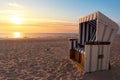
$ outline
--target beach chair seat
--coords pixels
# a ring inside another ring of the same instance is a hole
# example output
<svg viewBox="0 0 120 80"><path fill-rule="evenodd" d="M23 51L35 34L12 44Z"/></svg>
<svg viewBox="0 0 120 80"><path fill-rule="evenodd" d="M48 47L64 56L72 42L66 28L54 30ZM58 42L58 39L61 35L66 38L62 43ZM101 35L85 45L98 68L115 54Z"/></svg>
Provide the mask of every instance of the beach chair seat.
<svg viewBox="0 0 120 80"><path fill-rule="evenodd" d="M80 17L79 24L79 38L77 39L70 39L71 43L70 53L70 57L75 63L79 64L82 69L83 69L85 73L88 72L92 72L102 70L108 70L109 68L110 60L109 56L110 58L110 48L116 33L117 33L118 29L118 25L113 21L100 12L98 11L96 12L95 12L81 18Z"/></svg>
<svg viewBox="0 0 120 80"><path fill-rule="evenodd" d="M75 48L75 50L79 52L84 51L84 48Z"/></svg>

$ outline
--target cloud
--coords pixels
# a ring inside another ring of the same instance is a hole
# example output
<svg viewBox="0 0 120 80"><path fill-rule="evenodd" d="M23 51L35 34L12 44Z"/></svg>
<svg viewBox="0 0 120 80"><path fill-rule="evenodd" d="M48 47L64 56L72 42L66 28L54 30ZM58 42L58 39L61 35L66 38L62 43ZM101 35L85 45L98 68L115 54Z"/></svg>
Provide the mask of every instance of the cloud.
<svg viewBox="0 0 120 80"><path fill-rule="evenodd" d="M0 11L0 17L4 15L5 16L11 15L24 13L23 8L24 6L16 3L14 2L8 2L10 3L6 3L5 7L3 7Z"/></svg>
<svg viewBox="0 0 120 80"><path fill-rule="evenodd" d="M8 3L8 6L15 8L23 8L23 6L19 4L15 3Z"/></svg>

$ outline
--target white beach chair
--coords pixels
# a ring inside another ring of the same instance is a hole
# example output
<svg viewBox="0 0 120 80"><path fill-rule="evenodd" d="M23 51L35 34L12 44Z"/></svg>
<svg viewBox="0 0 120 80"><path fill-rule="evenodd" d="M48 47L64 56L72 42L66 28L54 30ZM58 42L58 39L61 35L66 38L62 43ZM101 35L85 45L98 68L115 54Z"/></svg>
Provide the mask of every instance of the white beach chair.
<svg viewBox="0 0 120 80"><path fill-rule="evenodd" d="M110 48L116 33L117 33L118 27L118 25L110 19L104 15L102 13L98 11L88 15L81 18L80 17L79 24L79 38L77 39L70 39L71 42L70 57L75 63L79 64L81 68L83 68L85 73L88 72L92 72L100 70L107 70L109 69L110 59L109 61L110 53Z"/></svg>

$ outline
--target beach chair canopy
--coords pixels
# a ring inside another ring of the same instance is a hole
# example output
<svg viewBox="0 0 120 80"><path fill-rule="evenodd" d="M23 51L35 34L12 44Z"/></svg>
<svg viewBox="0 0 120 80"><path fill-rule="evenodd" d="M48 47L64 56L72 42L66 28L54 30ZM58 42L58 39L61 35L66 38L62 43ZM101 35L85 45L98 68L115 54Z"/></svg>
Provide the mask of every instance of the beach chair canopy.
<svg viewBox="0 0 120 80"><path fill-rule="evenodd" d="M96 12L95 12L86 16L80 18L79 21L79 43L83 45L86 43L84 42L92 42L97 41L101 42L105 41L108 42L112 42L113 39L115 34L116 33L118 29L118 25L113 21L100 12L98 11Z"/></svg>

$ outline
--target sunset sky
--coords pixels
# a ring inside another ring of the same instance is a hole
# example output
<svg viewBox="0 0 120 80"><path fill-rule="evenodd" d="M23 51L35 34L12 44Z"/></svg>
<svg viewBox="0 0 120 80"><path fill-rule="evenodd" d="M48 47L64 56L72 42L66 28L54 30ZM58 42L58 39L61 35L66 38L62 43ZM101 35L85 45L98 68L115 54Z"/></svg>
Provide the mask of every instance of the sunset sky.
<svg viewBox="0 0 120 80"><path fill-rule="evenodd" d="M78 32L78 21L79 17L83 16L90 13L98 10L102 12L108 16L119 24L120 24L120 0L0 0L0 33L9 33L13 32L38 33L74 33Z"/></svg>

